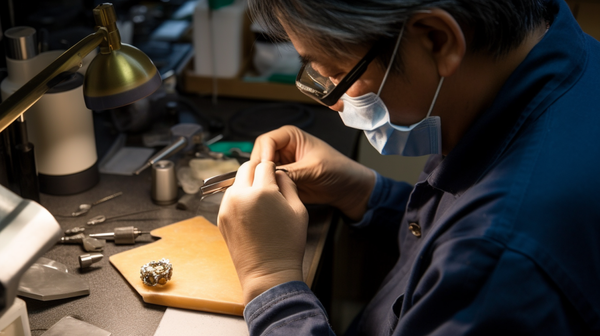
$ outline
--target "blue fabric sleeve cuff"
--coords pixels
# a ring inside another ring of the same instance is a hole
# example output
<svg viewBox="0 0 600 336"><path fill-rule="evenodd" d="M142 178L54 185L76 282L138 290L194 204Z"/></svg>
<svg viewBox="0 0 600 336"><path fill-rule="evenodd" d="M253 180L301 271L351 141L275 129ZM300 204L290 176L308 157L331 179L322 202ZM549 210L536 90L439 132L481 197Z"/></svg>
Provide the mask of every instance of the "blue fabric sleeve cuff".
<svg viewBox="0 0 600 336"><path fill-rule="evenodd" d="M301 281L291 281L273 287L257 296L247 304L243 312L244 318L249 324L253 318L259 315L267 309L273 302L280 301L288 297L299 294L307 294L314 295L307 285Z"/></svg>
<svg viewBox="0 0 600 336"><path fill-rule="evenodd" d="M372 220L374 209L380 201L382 193L384 190L384 183L385 179L383 179L381 175L375 171L376 180L375 185L369 199L367 206L367 210L360 221L351 223L349 224L354 227L361 228L368 226Z"/></svg>
<svg viewBox="0 0 600 336"><path fill-rule="evenodd" d="M274 287L266 291L255 298L247 305L244 311L244 318L248 326L249 336L264 335L278 336L301 335L330 336L335 335L330 327L325 309L305 283L300 281L292 281Z"/></svg>

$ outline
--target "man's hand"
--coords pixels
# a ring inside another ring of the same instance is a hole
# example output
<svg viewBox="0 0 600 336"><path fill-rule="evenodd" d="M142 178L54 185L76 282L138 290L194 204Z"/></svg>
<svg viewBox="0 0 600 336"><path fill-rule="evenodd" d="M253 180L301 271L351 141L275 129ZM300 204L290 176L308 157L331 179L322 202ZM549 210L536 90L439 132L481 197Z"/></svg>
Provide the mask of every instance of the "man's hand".
<svg viewBox="0 0 600 336"><path fill-rule="evenodd" d="M283 172L276 172L274 162L265 162L251 161L245 163L239 168L233 185L225 192L218 215L218 226L226 242L241 283L246 304L259 294L274 286L290 281L302 281L302 262L306 244L308 217L306 209L300 200L294 182Z"/></svg>
<svg viewBox="0 0 600 336"><path fill-rule="evenodd" d="M327 204L337 207L348 217L355 220L361 219L367 207L368 200L375 184L375 174L369 169L343 155L321 140L292 126L285 126L271 132L264 134L257 138L251 156L251 160L262 161L273 161L280 167L287 169L292 180L296 183L301 200L308 204Z"/></svg>

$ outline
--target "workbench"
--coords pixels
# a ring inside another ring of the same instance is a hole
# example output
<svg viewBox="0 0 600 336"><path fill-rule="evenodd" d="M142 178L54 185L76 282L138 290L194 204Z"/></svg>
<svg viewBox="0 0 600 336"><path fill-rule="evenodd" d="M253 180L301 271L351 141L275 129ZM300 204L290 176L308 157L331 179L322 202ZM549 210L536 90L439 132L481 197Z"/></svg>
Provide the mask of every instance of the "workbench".
<svg viewBox="0 0 600 336"><path fill-rule="evenodd" d="M108 241L102 253L104 259L85 270L79 268L78 256L86 253L80 245L56 245L46 253L45 257L65 264L71 273L79 276L90 284L90 295L46 302L25 298L33 336L40 335L63 317L70 315L110 332L115 336L136 335L150 336L155 334L167 307L145 303L138 294L109 262L109 256L156 241L149 235L138 236L136 245L117 245ZM205 213L202 207L186 210L176 209L175 205L163 206L155 205L150 199L151 170L147 169L138 176L128 176L101 174L100 181L94 188L76 195L64 196L41 195L41 204L54 214L63 215L71 213L82 203L89 203L122 190L123 195L95 206L85 216L72 218L56 217L64 230L79 226L86 227L86 234L112 231L113 228L132 225L141 230L148 231L199 215L215 220L215 213ZM314 287L321 281L328 281L325 275L320 280L317 274L322 255L326 249L327 236L331 237L331 225L336 222L336 211L331 207L307 205L310 217L307 246L304 261L305 280ZM354 157L358 132L344 126L336 113L324 107L309 105L316 112L314 122L306 128L308 132L322 139L347 156ZM217 115L224 120L240 109L256 105L257 101L220 98L217 106L212 105L209 98L193 97L194 102L206 113ZM114 216L119 214L137 212L152 209L160 210L134 216L148 220L124 222L115 221L94 226L87 226L84 221L97 215ZM241 317L199 312L197 316L214 317L219 324L237 320L238 328ZM103 134L96 134L99 154L110 145ZM203 335L211 334L199 332Z"/></svg>

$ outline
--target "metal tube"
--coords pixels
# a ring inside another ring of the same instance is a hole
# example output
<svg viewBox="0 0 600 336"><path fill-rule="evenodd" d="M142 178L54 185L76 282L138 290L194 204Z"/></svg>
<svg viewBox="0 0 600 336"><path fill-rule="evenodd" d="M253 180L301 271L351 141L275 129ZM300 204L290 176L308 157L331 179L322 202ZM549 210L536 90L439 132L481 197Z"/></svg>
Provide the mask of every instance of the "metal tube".
<svg viewBox="0 0 600 336"><path fill-rule="evenodd" d="M187 140L184 136L177 138L177 140L171 144L164 148L152 157L140 168L133 174L138 175L143 171L151 166L155 163L172 155L176 153L182 149L187 145Z"/></svg>
<svg viewBox="0 0 600 336"><path fill-rule="evenodd" d="M132 226L126 227L118 227L114 229L114 232L104 233L90 234L89 237L99 239L114 240L115 244L119 245L126 244L134 244L137 237L144 233L150 233L147 231L141 231L136 228Z"/></svg>
<svg viewBox="0 0 600 336"><path fill-rule="evenodd" d="M20 26L8 29L4 34L6 42L6 57L15 60L26 60L35 57L38 53L36 33L35 29L30 27Z"/></svg>
<svg viewBox="0 0 600 336"><path fill-rule="evenodd" d="M114 232L111 232L107 233L102 233L90 234L89 237L98 239L113 240L114 240Z"/></svg>

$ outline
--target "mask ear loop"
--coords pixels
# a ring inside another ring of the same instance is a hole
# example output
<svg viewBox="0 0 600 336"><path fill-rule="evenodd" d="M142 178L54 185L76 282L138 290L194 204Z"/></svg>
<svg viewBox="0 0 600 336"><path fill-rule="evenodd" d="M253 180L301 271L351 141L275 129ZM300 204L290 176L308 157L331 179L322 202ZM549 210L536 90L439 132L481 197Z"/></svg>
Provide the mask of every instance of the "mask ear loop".
<svg viewBox="0 0 600 336"><path fill-rule="evenodd" d="M432 102L430 106L429 110L425 118L428 118L430 115L434 107L436 101L444 80L444 77L441 77Z"/></svg>
<svg viewBox="0 0 600 336"><path fill-rule="evenodd" d="M393 62L395 59L399 46L405 27L405 23L403 23L400 33L396 42L394 50L382 82L378 91L377 96L380 96L380 94L386 81L392 66ZM428 112L425 118L428 118L431 114L436 102L444 80L442 76L438 85L433 99ZM425 10L420 12L430 13Z"/></svg>
<svg viewBox="0 0 600 336"><path fill-rule="evenodd" d="M381 85L378 91L377 96L380 96L380 94L386 81L397 53L401 39L402 38L405 26L405 23L403 23L402 27L397 40L395 46L392 56L389 63L385 74Z"/></svg>

